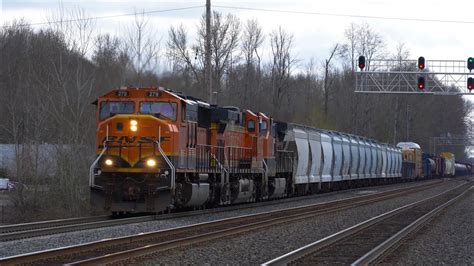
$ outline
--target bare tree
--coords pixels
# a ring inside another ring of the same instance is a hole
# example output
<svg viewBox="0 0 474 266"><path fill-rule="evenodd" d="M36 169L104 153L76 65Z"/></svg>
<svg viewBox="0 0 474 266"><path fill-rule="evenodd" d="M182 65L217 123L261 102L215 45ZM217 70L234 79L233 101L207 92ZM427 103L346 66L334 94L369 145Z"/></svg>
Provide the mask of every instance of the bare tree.
<svg viewBox="0 0 474 266"><path fill-rule="evenodd" d="M212 80L213 87L217 93L221 93L222 85L222 80L224 76L238 57L236 53L239 44L240 26L240 21L236 16L229 14L224 17L220 12L213 12L212 16L211 31L211 42L212 74L213 82ZM205 51L205 38L206 34L205 27L205 16L203 16L198 31L198 42L194 49L198 51Z"/></svg>
<svg viewBox="0 0 474 266"><path fill-rule="evenodd" d="M261 69L261 57L259 54L258 50L261 46L263 44L264 38L261 27L256 19L252 19L247 21L243 33L241 48L244 60L245 70L244 78L243 95L243 100L244 104L247 104L249 97L249 90L252 84L254 88L260 87Z"/></svg>
<svg viewBox="0 0 474 266"><path fill-rule="evenodd" d="M167 55L171 62L174 69L180 71L186 76L189 72L198 84L199 91L194 93L203 96L209 92L204 91L204 75L205 63L204 56L206 31L205 16L203 16L197 30L198 35L195 43L189 43L187 31L182 24L177 28L171 27L168 33L167 51ZM240 26L240 22L238 18L230 14L224 17L220 12L213 12L212 16L211 37L212 80L213 88L217 93L221 93L224 76L229 72L234 62L238 60L237 49L239 44Z"/></svg>
<svg viewBox="0 0 474 266"><path fill-rule="evenodd" d="M357 57L362 55L366 57L366 68L371 69L371 62L375 57L383 55L385 46L384 41L380 34L371 29L367 23L363 24L351 24L345 32L346 42L343 47L343 57L351 61L350 69L353 74L355 70L355 60ZM352 121L352 128L355 133L370 135L373 131L372 115L371 115L374 103L378 101L373 99L378 97L377 96L373 96L361 98L360 96L356 94L350 103L351 107ZM361 114L360 105L364 106ZM354 81L354 77L350 81L352 85Z"/></svg>
<svg viewBox="0 0 474 266"><path fill-rule="evenodd" d="M270 34L270 42L272 54L271 75L271 83L273 99L272 104L272 114L277 117L280 115L280 105L284 95L288 90L292 68L296 62L296 58L292 57L291 50L293 46L294 36L283 30L281 26L280 26Z"/></svg>
<svg viewBox="0 0 474 266"><path fill-rule="evenodd" d="M366 23L361 24L357 32L357 51L360 55L364 55L366 58L366 68L369 70L371 66L371 61L377 56L381 56L384 52L385 44L383 39L380 34L375 31L371 29L370 25Z"/></svg>
<svg viewBox="0 0 474 266"><path fill-rule="evenodd" d="M127 54L122 49L122 40L116 37L113 37L108 34L100 35L96 38L94 52L92 56L92 61L97 68L95 82L97 88L99 92L105 92L111 88L117 88L125 84L127 75L127 66L130 65L130 60Z"/></svg>
<svg viewBox="0 0 474 266"><path fill-rule="evenodd" d="M167 55L172 64L173 70L176 71L185 72L190 71L195 79L198 83L203 84L203 70L202 59L200 65L197 64L198 55L198 51L196 51L195 58L192 58L189 49L191 49L185 27L181 24L178 28L171 26L168 34L167 51Z"/></svg>
<svg viewBox="0 0 474 266"><path fill-rule="evenodd" d="M96 24L95 20L91 19L84 9L77 8L70 10L66 10L60 1L58 9L49 14L48 19L47 17L49 30L62 37L64 41L70 49L77 51L80 55L85 56L88 51L90 51Z"/></svg>
<svg viewBox="0 0 474 266"><path fill-rule="evenodd" d="M346 60L350 61L350 69L354 72L356 68L355 62L357 46L357 36L359 27L356 23L351 23L349 27L345 30L344 35L347 41L347 43L342 46L342 53Z"/></svg>
<svg viewBox="0 0 474 266"><path fill-rule="evenodd" d="M145 16L144 12L139 13L135 13L133 26L128 28L128 35L124 44L124 48L127 54L129 55L132 66L136 76L134 81L137 86L142 86L144 81L143 78L146 71L155 71L158 64L158 57L160 50L160 40L153 38L156 34L149 26L149 19Z"/></svg>

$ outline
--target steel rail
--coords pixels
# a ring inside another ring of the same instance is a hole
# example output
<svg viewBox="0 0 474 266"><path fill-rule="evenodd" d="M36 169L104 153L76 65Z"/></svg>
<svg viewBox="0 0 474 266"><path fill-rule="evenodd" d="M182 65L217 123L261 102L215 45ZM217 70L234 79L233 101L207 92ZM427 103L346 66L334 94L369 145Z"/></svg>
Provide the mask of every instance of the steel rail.
<svg viewBox="0 0 474 266"><path fill-rule="evenodd" d="M355 266L358 265L367 265L372 264L379 261L393 252L406 238L422 228L432 220L442 211L461 199L471 191L473 187L472 186L459 195L453 198L447 202L439 206L416 220L382 243L378 246L373 249L351 264Z"/></svg>
<svg viewBox="0 0 474 266"><path fill-rule="evenodd" d="M88 217L65 219L19 224L0 226L0 241L8 241L35 237L82 230L95 229L100 227L115 226L133 223L146 222L156 220L163 220L184 217L188 217L205 214L217 213L227 211L278 204L285 202L290 202L303 200L320 197L338 192L336 192L298 197L291 198L277 199L270 201L252 203L248 203L231 206L225 206L216 208L176 213L152 215L146 216L127 218L108 220L106 216ZM412 188L431 186L443 182L438 180L437 181L426 183L411 187ZM385 191L388 192L400 191L408 188L402 188ZM357 191L357 189L346 190L346 192ZM371 194L376 195L377 193Z"/></svg>
<svg viewBox="0 0 474 266"><path fill-rule="evenodd" d="M214 231L194 236L186 237L160 243L148 245L141 247L96 257L67 264L70 265L93 265L111 263L117 262L132 258L181 247L186 245L190 245L202 242L221 238L272 226L309 218L316 216L346 209L371 203L378 202L387 198L388 196L383 198L370 199L363 201L351 203L341 206L332 206L324 207L321 209L288 215L282 217L270 218L266 220L254 222L247 224L235 226L221 230Z"/></svg>
<svg viewBox="0 0 474 266"><path fill-rule="evenodd" d="M154 215L150 216L146 216L126 218L116 219L109 219L94 221L88 221L84 222L79 220L77 223L71 224L62 225L58 222L56 226L49 226L40 228L36 228L28 230L17 231L5 233L0 234L0 241L8 241L20 239L29 238L47 235L77 231L90 229L94 229L102 227L114 226L127 224L134 223L145 222L154 220Z"/></svg>
<svg viewBox="0 0 474 266"><path fill-rule="evenodd" d="M135 248L128 248L137 254L145 254L153 253L160 249L176 245L184 245L184 243L195 243L212 239L219 238L225 235L232 235L247 231L269 226L311 217L367 204L405 195L410 193L425 190L440 183L432 183L427 186L418 186L411 188L398 189L374 194L354 197L346 199L308 205L285 209L254 214L245 215L208 222L135 235L99 241L68 247L36 252L0 259L0 263L11 264L37 262L40 260L51 259L67 255L69 260L71 260L71 255L80 253L85 251L98 250L107 247L116 247L123 250L114 255L108 254L105 259L109 261L121 260L124 255L119 253L127 248L126 245L135 245ZM192 237L192 233L196 234L197 230L212 230L199 233ZM172 243L165 237L174 236ZM156 238L165 238L165 241L158 242ZM82 263L92 263L92 261L78 261ZM97 258L96 264L104 258ZM180 238L175 236L180 234L184 235ZM151 243L144 243L151 240ZM111 253L108 249L106 253Z"/></svg>
<svg viewBox="0 0 474 266"><path fill-rule="evenodd" d="M296 221L313 217L319 215L330 213L354 207L381 201L393 197L395 194L374 198L372 198L356 202L351 202L341 206L327 206L320 209L312 210L294 214L285 215L282 217L271 218L261 221L261 218L256 222L235 226L221 230L213 231L206 233L188 237L180 238L165 242L154 244L144 246L128 250L107 254L100 256L67 264L70 265L92 265L114 263L134 258L181 247L186 245L190 245L198 243L217 239L256 230L267 227Z"/></svg>
<svg viewBox="0 0 474 266"><path fill-rule="evenodd" d="M446 195L449 193L461 188L464 186L471 186L472 182L465 183L431 197L412 203L403 206L387 212L369 219L365 221L335 233L317 241L285 254L272 260L263 263L262 265L285 265L290 264L304 257L317 252L323 249L333 245L375 225L380 223L394 216L402 213L408 210Z"/></svg>
<svg viewBox="0 0 474 266"><path fill-rule="evenodd" d="M111 216L104 215L104 216L79 217L73 218L50 220L35 222L17 224L13 224L5 225L0 226L0 241L1 239L1 234L23 231L59 226L71 224L91 222L106 220Z"/></svg>

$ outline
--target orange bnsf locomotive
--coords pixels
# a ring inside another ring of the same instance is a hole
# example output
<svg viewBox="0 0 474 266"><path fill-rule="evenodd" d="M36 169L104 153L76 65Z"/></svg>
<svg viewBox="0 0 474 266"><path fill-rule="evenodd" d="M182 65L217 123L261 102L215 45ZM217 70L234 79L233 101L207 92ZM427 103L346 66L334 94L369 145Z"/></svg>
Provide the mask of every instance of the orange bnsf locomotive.
<svg viewBox="0 0 474 266"><path fill-rule="evenodd" d="M157 212L173 209L209 207L300 195L333 189L417 179L438 175L444 164L432 168L433 163L422 166L421 148L413 162L404 157L409 153L403 146L398 147L361 136L278 121L263 114L232 107L220 107L177 92L160 88L121 88L108 93L97 99L97 157L90 168L91 201L93 205L114 213L127 212ZM429 174L422 174L422 168L434 170ZM471 172L473 168L464 166L465 172ZM424 162L436 162L435 157Z"/></svg>
<svg viewBox="0 0 474 266"><path fill-rule="evenodd" d="M234 107L218 107L178 93L160 88L122 88L108 93L97 100L97 157L90 169L91 202L113 212L156 212L171 208L190 207L209 205L214 206L267 198L272 191L269 176L276 177L274 150L274 141L271 130L272 120L263 114L249 111L241 111ZM280 176L291 170L288 157L287 169L283 163L279 169ZM267 165L272 165L273 172L268 171Z"/></svg>

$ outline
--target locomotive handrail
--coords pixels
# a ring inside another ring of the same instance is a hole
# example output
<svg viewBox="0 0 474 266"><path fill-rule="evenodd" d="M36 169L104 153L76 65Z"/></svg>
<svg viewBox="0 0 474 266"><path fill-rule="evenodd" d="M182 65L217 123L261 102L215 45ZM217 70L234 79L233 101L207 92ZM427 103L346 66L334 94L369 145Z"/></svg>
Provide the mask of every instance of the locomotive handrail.
<svg viewBox="0 0 474 266"><path fill-rule="evenodd" d="M162 149L159 141L155 141L155 142L157 145L158 149L160 153L163 157L171 169L171 188L172 194L174 197L175 187L175 168L171 161L170 160L166 155Z"/></svg>
<svg viewBox="0 0 474 266"><path fill-rule="evenodd" d="M265 167L262 168L264 172L267 172L268 171L268 167L266 161L265 163L265 159L262 159L263 165Z"/></svg>
<svg viewBox="0 0 474 266"><path fill-rule="evenodd" d="M90 170L89 175L90 173L89 182L89 186L92 187L92 186L102 188L101 186L96 186L93 181L94 179L94 168L95 166L106 151L108 147L106 144L107 144L107 141L104 141L103 146L104 147L100 154L99 155L96 159L92 164L90 168Z"/></svg>
<svg viewBox="0 0 474 266"><path fill-rule="evenodd" d="M222 171L226 172L226 173L228 172L225 166L224 167L221 163L216 157L214 153L210 152L210 154L217 163L219 167L221 170ZM224 155L225 157L225 154Z"/></svg>

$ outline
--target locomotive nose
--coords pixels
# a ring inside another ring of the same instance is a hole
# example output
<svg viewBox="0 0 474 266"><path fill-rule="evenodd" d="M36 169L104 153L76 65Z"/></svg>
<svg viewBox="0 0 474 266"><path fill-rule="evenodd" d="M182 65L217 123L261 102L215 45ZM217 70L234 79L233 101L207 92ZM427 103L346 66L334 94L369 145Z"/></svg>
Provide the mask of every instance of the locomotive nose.
<svg viewBox="0 0 474 266"><path fill-rule="evenodd" d="M157 172L164 166L160 148L164 154L169 154L172 148L172 133L168 121L149 115L115 115L103 123L99 130L99 136L102 141L98 143L107 143L108 149L107 153L103 160L101 165L107 168L135 168L135 172L139 168L146 172ZM99 149L103 146L98 146Z"/></svg>

